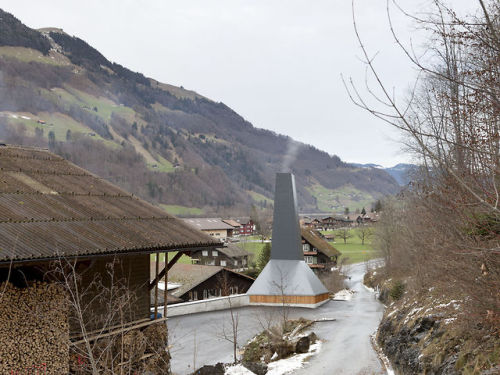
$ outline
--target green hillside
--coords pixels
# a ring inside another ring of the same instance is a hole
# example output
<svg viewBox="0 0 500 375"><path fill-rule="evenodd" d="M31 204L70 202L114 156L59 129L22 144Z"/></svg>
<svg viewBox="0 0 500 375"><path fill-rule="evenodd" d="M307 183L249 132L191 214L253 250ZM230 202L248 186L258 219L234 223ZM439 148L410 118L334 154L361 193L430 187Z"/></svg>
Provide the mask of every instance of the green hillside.
<svg viewBox="0 0 500 375"><path fill-rule="evenodd" d="M272 207L274 174L282 169L283 158L291 141L289 137L254 127L224 104L214 102L192 91L155 81L109 60L81 39L70 36L56 29L33 30L23 25L13 16L0 10L0 68L2 75L0 91L0 140L5 142L48 147L54 152L144 198L168 208L172 213L185 214L232 212L247 213L252 203L260 208ZM349 207L369 206L376 198L398 191L398 185L385 171L355 168L339 159L308 145L301 144L299 156L291 168L296 177L300 209L310 211L337 211Z"/></svg>

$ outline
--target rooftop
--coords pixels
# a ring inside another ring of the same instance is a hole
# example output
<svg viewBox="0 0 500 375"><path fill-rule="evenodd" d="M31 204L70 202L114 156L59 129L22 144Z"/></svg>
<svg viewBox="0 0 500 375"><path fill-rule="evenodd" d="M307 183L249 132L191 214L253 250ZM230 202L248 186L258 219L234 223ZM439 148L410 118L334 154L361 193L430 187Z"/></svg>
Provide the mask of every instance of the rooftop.
<svg viewBox="0 0 500 375"><path fill-rule="evenodd" d="M200 230L215 230L234 229L232 226L223 222L221 218L184 218L183 221L193 227Z"/></svg>
<svg viewBox="0 0 500 375"><path fill-rule="evenodd" d="M81 256L116 253L165 251L185 248L212 247L221 244L208 235L196 230L160 209L144 201L58 156L46 150L12 146L0 146L0 262L21 261L36 259L53 259L59 256Z"/></svg>

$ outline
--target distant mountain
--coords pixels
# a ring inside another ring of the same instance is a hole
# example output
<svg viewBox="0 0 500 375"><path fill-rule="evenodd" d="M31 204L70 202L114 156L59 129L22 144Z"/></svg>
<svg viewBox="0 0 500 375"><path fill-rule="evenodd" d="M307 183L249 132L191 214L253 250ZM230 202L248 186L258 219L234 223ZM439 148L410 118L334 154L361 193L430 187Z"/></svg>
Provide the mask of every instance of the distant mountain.
<svg viewBox="0 0 500 375"><path fill-rule="evenodd" d="M360 168L364 168L371 169L371 168L384 170L394 178L400 186L405 186L409 183L411 178L411 174L416 170L417 166L413 164L401 163L389 168L384 168L383 166L375 164L367 164L351 163L351 165Z"/></svg>
<svg viewBox="0 0 500 375"><path fill-rule="evenodd" d="M272 203L275 172L283 170L287 164L296 177L300 209L311 211L341 211L345 207L355 208L365 206L384 195L396 193L400 188L391 175L377 168L363 169L344 163L338 156L328 154L311 146L293 141L290 137L255 127L223 103L218 103L186 89L162 83L110 61L84 41L55 28L36 30L28 28L13 16L0 10L0 140L11 143L44 146L124 188L177 214L245 212L252 203L263 208Z"/></svg>

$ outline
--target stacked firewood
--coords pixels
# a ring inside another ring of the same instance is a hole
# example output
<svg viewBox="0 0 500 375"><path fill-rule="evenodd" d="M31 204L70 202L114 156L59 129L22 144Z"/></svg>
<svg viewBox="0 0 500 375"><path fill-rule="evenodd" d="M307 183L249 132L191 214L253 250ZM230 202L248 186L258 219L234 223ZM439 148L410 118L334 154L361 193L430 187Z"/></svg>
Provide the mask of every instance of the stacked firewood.
<svg viewBox="0 0 500 375"><path fill-rule="evenodd" d="M67 300L63 288L53 283L35 282L24 288L18 288L9 283L0 283L0 374L22 373L55 374L68 374L68 348L69 336Z"/></svg>

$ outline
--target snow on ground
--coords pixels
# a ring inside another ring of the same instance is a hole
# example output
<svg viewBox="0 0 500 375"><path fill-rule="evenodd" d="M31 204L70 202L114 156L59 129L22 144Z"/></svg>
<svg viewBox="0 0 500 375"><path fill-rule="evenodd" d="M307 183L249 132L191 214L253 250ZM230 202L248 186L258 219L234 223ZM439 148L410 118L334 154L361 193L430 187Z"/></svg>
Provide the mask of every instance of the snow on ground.
<svg viewBox="0 0 500 375"><path fill-rule="evenodd" d="M281 375L288 374L297 369L303 367L305 361L311 356L316 354L320 351L322 342L318 341L311 345L309 351L306 353L301 354L297 354L291 357L268 363L268 370L267 375ZM250 371L243 366L239 364L228 367L225 372L225 375L254 375L254 373Z"/></svg>
<svg viewBox="0 0 500 375"><path fill-rule="evenodd" d="M367 290L371 292L375 292L375 290L373 288L369 287L364 284L362 284Z"/></svg>
<svg viewBox="0 0 500 375"><path fill-rule="evenodd" d="M333 296L333 300L342 301L347 301L351 300L355 292L351 290L347 289L344 289L338 292Z"/></svg>
<svg viewBox="0 0 500 375"><path fill-rule="evenodd" d="M225 372L225 375L255 375L255 374L240 364L236 364L227 368Z"/></svg>

